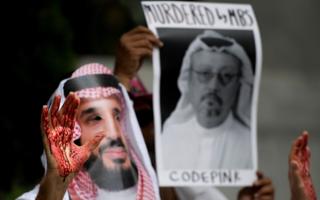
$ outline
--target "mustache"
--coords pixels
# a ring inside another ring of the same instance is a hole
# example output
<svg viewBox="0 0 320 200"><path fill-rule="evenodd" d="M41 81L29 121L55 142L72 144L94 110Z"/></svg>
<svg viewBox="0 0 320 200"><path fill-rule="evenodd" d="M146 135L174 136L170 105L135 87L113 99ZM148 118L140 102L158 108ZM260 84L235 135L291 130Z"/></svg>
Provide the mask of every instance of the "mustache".
<svg viewBox="0 0 320 200"><path fill-rule="evenodd" d="M218 92L213 91L215 92L211 92L205 93L205 94L201 96L200 100L201 102L209 98L211 99L215 99L213 100L218 103L219 106L222 106L223 102L221 98L217 93Z"/></svg>
<svg viewBox="0 0 320 200"><path fill-rule="evenodd" d="M122 140L123 139L117 138L115 139L108 139L106 143L102 144L99 148L99 153L102 154L106 149L111 148L117 147L121 147L125 149L125 146Z"/></svg>
<svg viewBox="0 0 320 200"><path fill-rule="evenodd" d="M117 139L108 139L108 141L100 146L99 149L99 154L102 155L102 154L107 148L120 147L125 148L123 141L119 138L115 138ZM88 170L93 166L96 161L102 162L101 161L98 157L92 154L91 154L89 158L84 164L84 168Z"/></svg>

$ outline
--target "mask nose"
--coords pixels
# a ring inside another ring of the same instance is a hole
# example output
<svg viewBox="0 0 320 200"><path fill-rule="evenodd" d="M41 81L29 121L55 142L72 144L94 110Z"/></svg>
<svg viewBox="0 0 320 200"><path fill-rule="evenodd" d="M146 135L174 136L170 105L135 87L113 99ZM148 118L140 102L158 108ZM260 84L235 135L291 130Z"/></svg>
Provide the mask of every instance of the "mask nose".
<svg viewBox="0 0 320 200"><path fill-rule="evenodd" d="M108 119L105 123L104 129L105 131L104 130L105 134L105 137L114 139L119 138L121 138L121 127L113 120Z"/></svg>

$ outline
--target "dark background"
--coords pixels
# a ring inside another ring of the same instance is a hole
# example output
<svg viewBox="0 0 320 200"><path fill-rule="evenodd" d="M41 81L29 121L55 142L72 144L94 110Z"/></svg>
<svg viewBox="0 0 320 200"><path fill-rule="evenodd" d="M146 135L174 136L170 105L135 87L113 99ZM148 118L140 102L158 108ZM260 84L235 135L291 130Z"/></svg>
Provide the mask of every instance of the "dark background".
<svg viewBox="0 0 320 200"><path fill-rule="evenodd" d="M40 129L40 119L41 109L57 86L60 80L68 75L76 67L78 59L83 55L113 55L116 43L121 35L137 25L127 5L121 1L111 0L50 0L46 1L38 0L26 1L25 0L9 1L2 9L6 10L2 32L4 32L5 46L1 45L5 54L1 67L1 88L2 106L0 114L1 146L0 144L1 160L0 199L13 199L24 192L33 188L40 180L44 172L40 160L42 152L42 143Z"/></svg>
<svg viewBox="0 0 320 200"><path fill-rule="evenodd" d="M164 43L164 47L160 49L160 65L161 70L160 83L160 93L161 119L162 125L167 118L175 108L181 94L178 88L177 81L178 76L179 76L183 58L186 51L190 44L196 36L202 33L206 29L188 29L158 28L157 30L159 36ZM255 72L256 52L254 36L252 31L244 30L231 30L213 29L224 36L232 38L243 47L249 57L252 64L253 72Z"/></svg>

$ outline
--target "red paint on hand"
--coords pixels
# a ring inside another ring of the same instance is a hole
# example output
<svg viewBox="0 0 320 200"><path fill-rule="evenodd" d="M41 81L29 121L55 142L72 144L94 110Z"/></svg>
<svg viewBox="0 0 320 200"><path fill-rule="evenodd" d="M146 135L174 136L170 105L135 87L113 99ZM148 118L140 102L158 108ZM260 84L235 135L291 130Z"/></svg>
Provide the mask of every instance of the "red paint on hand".
<svg viewBox="0 0 320 200"><path fill-rule="evenodd" d="M70 93L61 109L59 110L60 101L60 97L58 96L55 97L51 107L50 112L47 107L48 106L44 106L42 113L42 126L43 130L47 136L49 149L55 160L57 169L60 176L65 177L72 173L79 171L83 164L89 157L91 153L99 144L103 137L103 135L97 135L95 138L84 145L78 147L72 140L73 131L75 124L75 119L76 111L80 103L80 99L73 93Z"/></svg>
<svg viewBox="0 0 320 200"><path fill-rule="evenodd" d="M294 142L289 159L291 165L293 166L291 170L291 176L293 176L297 175L299 177L293 177L291 182L295 180L297 180L302 183L291 183L292 184L291 185L299 187L300 188L293 188L291 189L297 190L301 190L308 200L317 200L316 195L312 180L310 173L310 159L311 155L310 150L308 146L308 134L309 133L305 132Z"/></svg>

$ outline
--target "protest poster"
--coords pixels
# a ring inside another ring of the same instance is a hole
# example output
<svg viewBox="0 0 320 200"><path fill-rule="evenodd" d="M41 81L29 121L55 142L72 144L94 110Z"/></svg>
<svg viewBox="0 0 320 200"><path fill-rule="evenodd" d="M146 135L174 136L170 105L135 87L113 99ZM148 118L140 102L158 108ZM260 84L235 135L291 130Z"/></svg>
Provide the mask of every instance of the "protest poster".
<svg viewBox="0 0 320 200"><path fill-rule="evenodd" d="M250 185L256 179L255 175L257 168L257 106L262 60L261 40L257 22L252 7L247 4L237 4L194 2L157 1L143 1L142 6L148 27L165 44L162 48L154 50L153 54L154 80L153 91L156 143L157 170L160 186L239 186Z"/></svg>

